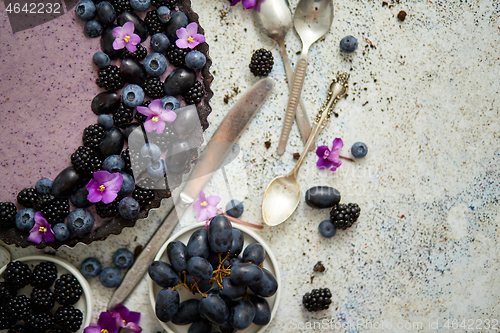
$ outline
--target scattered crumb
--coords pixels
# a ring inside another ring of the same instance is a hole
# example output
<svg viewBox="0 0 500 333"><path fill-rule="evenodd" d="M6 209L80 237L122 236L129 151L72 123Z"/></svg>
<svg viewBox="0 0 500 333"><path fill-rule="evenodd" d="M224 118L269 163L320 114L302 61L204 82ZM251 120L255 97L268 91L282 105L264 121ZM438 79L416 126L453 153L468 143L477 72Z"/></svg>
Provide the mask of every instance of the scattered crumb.
<svg viewBox="0 0 500 333"><path fill-rule="evenodd" d="M300 153L294 153L293 156L294 159L297 160L300 158Z"/></svg>
<svg viewBox="0 0 500 333"><path fill-rule="evenodd" d="M301 54L301 51L300 50L296 52L297 55Z"/></svg>
<svg viewBox="0 0 500 333"><path fill-rule="evenodd" d="M388 2L384 1L382 3L383 8L384 6L388 6Z"/></svg>
<svg viewBox="0 0 500 333"><path fill-rule="evenodd" d="M406 17L407 13L404 11L400 11L397 16L397 17L400 21L404 21Z"/></svg>
<svg viewBox="0 0 500 333"><path fill-rule="evenodd" d="M269 141L264 142L265 148L268 149L270 148L271 144L272 143L268 140Z"/></svg>
<svg viewBox="0 0 500 333"><path fill-rule="evenodd" d="M229 100L235 97L240 91L238 87L234 87L233 90L234 91L230 94L227 94L225 95L223 100L225 104L228 104Z"/></svg>
<svg viewBox="0 0 500 333"><path fill-rule="evenodd" d="M137 245L134 250L133 255L135 260L138 257L141 252L143 248L143 246L141 245Z"/></svg>
<svg viewBox="0 0 500 333"><path fill-rule="evenodd" d="M311 275L310 280L311 285L313 282L313 280L315 276L313 275Z"/></svg>
<svg viewBox="0 0 500 333"><path fill-rule="evenodd" d="M315 265L313 269L314 272L324 272L325 270L325 268L321 261L318 261Z"/></svg>
<svg viewBox="0 0 500 333"><path fill-rule="evenodd" d="M405 215L403 214L399 217L401 218L405 218Z"/></svg>
<svg viewBox="0 0 500 333"><path fill-rule="evenodd" d="M371 48L376 49L376 47L369 39L365 37L365 40Z"/></svg>

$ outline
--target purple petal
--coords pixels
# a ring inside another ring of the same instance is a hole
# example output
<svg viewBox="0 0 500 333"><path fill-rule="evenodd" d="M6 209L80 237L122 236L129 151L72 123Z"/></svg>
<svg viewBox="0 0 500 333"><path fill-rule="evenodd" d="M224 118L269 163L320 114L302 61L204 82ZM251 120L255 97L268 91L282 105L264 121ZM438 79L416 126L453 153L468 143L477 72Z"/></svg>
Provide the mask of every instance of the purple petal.
<svg viewBox="0 0 500 333"><path fill-rule="evenodd" d="M89 326L84 329L84 333L101 333L101 328L98 326ZM96 324L92 324L90 325L94 325Z"/></svg>
<svg viewBox="0 0 500 333"><path fill-rule="evenodd" d="M332 151L336 150L340 150L343 146L343 142L341 138L335 138L333 142L332 149Z"/></svg>
<svg viewBox="0 0 500 333"><path fill-rule="evenodd" d="M134 23L129 21L130 22L126 22L123 26L123 30L124 34L128 35L132 35L134 32L135 28Z"/></svg>
<svg viewBox="0 0 500 333"><path fill-rule="evenodd" d="M217 206L217 205L221 200L221 198L217 196L209 196L206 200L209 205L213 207Z"/></svg>
<svg viewBox="0 0 500 333"><path fill-rule="evenodd" d="M144 124L144 129L145 127L146 132L151 132L157 129L157 123L151 120L147 120Z"/></svg>
<svg viewBox="0 0 500 333"><path fill-rule="evenodd" d="M339 160L339 163L332 163L332 166L330 170L332 171L336 171L337 168L341 166L340 165L343 163Z"/></svg>
<svg viewBox="0 0 500 333"><path fill-rule="evenodd" d="M175 112L171 111L165 111L158 117L163 121L168 122L170 123L176 120L177 115Z"/></svg>
<svg viewBox="0 0 500 333"><path fill-rule="evenodd" d="M183 39L187 40L188 39L190 35L187 30L186 28L182 27L176 31L176 34L179 39Z"/></svg>
<svg viewBox="0 0 500 333"><path fill-rule="evenodd" d="M194 40L192 42L188 42L188 46L190 49L194 49L196 46L200 44L198 41Z"/></svg>
<svg viewBox="0 0 500 333"><path fill-rule="evenodd" d="M207 209L208 208L204 207L199 211L198 218L198 220L199 222L204 221L208 219Z"/></svg>
<svg viewBox="0 0 500 333"><path fill-rule="evenodd" d="M230 5L231 6L233 6L237 4L240 0L232 0L234 1L228 0L231 2Z"/></svg>
<svg viewBox="0 0 500 333"><path fill-rule="evenodd" d="M136 333L138 333L142 331L142 328L135 323L131 322L129 322L123 327L130 330Z"/></svg>
<svg viewBox="0 0 500 333"><path fill-rule="evenodd" d="M138 324L140 320L141 314L138 312L136 312L130 311L128 315L126 317L127 322L130 323Z"/></svg>
<svg viewBox="0 0 500 333"><path fill-rule="evenodd" d="M212 218L216 216L217 214L217 208L213 206L208 206L206 210L207 216L207 218Z"/></svg>
<svg viewBox="0 0 500 333"><path fill-rule="evenodd" d="M192 22L186 26L186 30L188 34L188 37L196 35L198 31L198 24L196 22Z"/></svg>
<svg viewBox="0 0 500 333"><path fill-rule="evenodd" d="M165 110L160 99L154 99L149 105L149 109L153 111L152 115L157 116L158 116L162 113L161 112Z"/></svg>
<svg viewBox="0 0 500 333"><path fill-rule="evenodd" d="M160 120L157 122L157 126L156 130L157 134L161 134L165 128L166 126L165 122Z"/></svg>
<svg viewBox="0 0 500 333"><path fill-rule="evenodd" d="M199 196L200 203L204 201L206 201L206 197L204 192L205 191L201 190Z"/></svg>
<svg viewBox="0 0 500 333"><path fill-rule="evenodd" d="M141 106L137 106L137 111L142 114L147 116L151 116L155 114L147 107Z"/></svg>
<svg viewBox="0 0 500 333"><path fill-rule="evenodd" d="M199 213L200 212L202 208L201 203L203 201L198 200L200 201L196 201L193 205L194 206L192 206L195 211Z"/></svg>
<svg viewBox="0 0 500 333"><path fill-rule="evenodd" d="M242 0L242 3L243 7L247 9L255 7L256 1L257 0Z"/></svg>
<svg viewBox="0 0 500 333"><path fill-rule="evenodd" d="M113 174L105 170L101 170L93 173L93 177L94 179L99 185L104 184L114 178Z"/></svg>
<svg viewBox="0 0 500 333"><path fill-rule="evenodd" d="M125 35L123 31L123 27L119 26L118 26L113 29L112 34L113 37L123 39L124 34Z"/></svg>
<svg viewBox="0 0 500 333"><path fill-rule="evenodd" d="M327 159L319 158L317 163L317 167L320 169L325 169L330 167L332 163Z"/></svg>
<svg viewBox="0 0 500 333"><path fill-rule="evenodd" d="M141 37L140 39L139 35L132 33L130 36L129 44L137 45L138 44L141 42Z"/></svg>
<svg viewBox="0 0 500 333"><path fill-rule="evenodd" d="M49 224L43 216L41 212L37 211L34 218L35 222L38 226L45 226Z"/></svg>
<svg viewBox="0 0 500 333"><path fill-rule="evenodd" d="M128 308L121 304L119 304L114 307L110 309L111 314L112 312L112 317L116 318L116 314L117 316L118 314L121 319L123 317L124 319L128 316L129 312L130 312Z"/></svg>
<svg viewBox="0 0 500 333"><path fill-rule="evenodd" d="M30 231L30 236L26 239L29 241L37 244L41 243L42 237L43 237L43 233L39 231L39 225L38 227L36 223L33 228Z"/></svg>
<svg viewBox="0 0 500 333"><path fill-rule="evenodd" d="M120 191L123 180L123 175L120 173L113 173L113 178L104 184L106 188L106 191L116 191L116 192Z"/></svg>
<svg viewBox="0 0 500 333"><path fill-rule="evenodd" d="M201 34L197 34L192 37L198 42L201 43L205 42L205 36Z"/></svg>
<svg viewBox="0 0 500 333"><path fill-rule="evenodd" d="M102 200L103 194L104 193L98 190L99 189L92 188L87 190L89 191L87 198L90 201L88 202L96 203Z"/></svg>
<svg viewBox="0 0 500 333"><path fill-rule="evenodd" d="M50 226L46 229L48 230L44 233L43 234L43 238L46 243L53 242L54 242L55 238L54 235L55 235L51 227Z"/></svg>
<svg viewBox="0 0 500 333"><path fill-rule="evenodd" d="M113 43L112 45L114 50L119 50L123 48L126 44L124 40L121 38L116 38Z"/></svg>
<svg viewBox="0 0 500 333"><path fill-rule="evenodd" d="M189 43L188 43L187 39L177 39L176 41L176 45L180 48L185 48L189 47Z"/></svg>
<svg viewBox="0 0 500 333"><path fill-rule="evenodd" d="M317 146L316 152L317 156L321 158L322 160L324 157L324 155L325 151L329 151L329 148L326 146L319 146L318 148Z"/></svg>
<svg viewBox="0 0 500 333"><path fill-rule="evenodd" d="M129 41L125 46L126 48L129 52L134 53L137 49L136 45L133 44Z"/></svg>
<svg viewBox="0 0 500 333"><path fill-rule="evenodd" d="M109 331L109 333L116 333L117 331L116 321L108 311L104 312L101 312L98 322L98 326L102 329L105 329Z"/></svg>

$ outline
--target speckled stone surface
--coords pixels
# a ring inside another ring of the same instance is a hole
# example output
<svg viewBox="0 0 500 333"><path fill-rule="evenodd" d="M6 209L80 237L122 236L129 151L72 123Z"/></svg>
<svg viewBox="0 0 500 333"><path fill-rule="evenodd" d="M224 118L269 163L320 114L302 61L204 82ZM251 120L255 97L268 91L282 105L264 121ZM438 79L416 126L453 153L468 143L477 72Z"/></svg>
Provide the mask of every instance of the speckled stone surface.
<svg viewBox="0 0 500 333"><path fill-rule="evenodd" d="M328 210L313 210L302 202L288 222L276 227L266 227L259 233L269 243L282 267L282 295L278 312L267 332L470 332L500 327L499 224L500 167L498 142L500 50L498 1L465 1L390 1L384 6L382 1L335 1L335 18L330 32L311 47L303 95L311 117L323 103L333 71L346 70L352 75L349 96L337 105L339 117L331 120L316 142L330 145L335 136L344 139L343 155L350 156L349 147L356 141L366 142L369 150L367 157L354 163L347 161L334 173L317 170L314 153L307 157L299 177L303 191L314 185L329 185L339 189L344 203L357 202L362 211L358 222L347 231L339 231L333 239L323 239L316 230L319 222L328 217ZM205 29L213 61L214 95L207 138L211 135L233 102L249 87L257 81L247 68L253 50L263 47L271 50L275 56L275 66L270 76L276 80L275 90L239 141L241 155L226 167L231 193L245 204L244 220L262 224L260 204L265 187L272 178L289 171L294 166L293 153L301 151L302 145L297 128L293 127L289 144L283 157L277 157L276 149L288 94L283 68L276 44L256 28L250 13L239 5L232 7L224 0L194 0L193 7L200 15L200 23ZM155 217L101 243L58 250L57 255L79 265L84 258L92 254L110 266L113 251L123 246L133 249L145 243L157 225ZM141 323L146 333L161 331L149 306L145 278L125 305L144 314ZM318 287L330 287L334 304L329 310L316 313L304 312L300 299L305 292ZM218 173L207 186L206 193L221 196L224 204L230 199L222 174ZM92 280L96 315L104 308L113 291L102 288L97 280ZM338 42L346 35L354 35L359 41L358 51L348 57L338 51ZM285 38L289 56L294 62L302 45L293 31ZM195 222L195 213L190 209L176 229ZM9 246L14 258L37 252L33 249L19 249ZM324 273L313 273L313 266L321 260L327 269ZM401 9L408 13L403 23L396 18ZM74 73L89 78L95 75L78 71ZM265 148L264 141L271 141L270 149ZM298 1L290 1L293 9Z"/></svg>

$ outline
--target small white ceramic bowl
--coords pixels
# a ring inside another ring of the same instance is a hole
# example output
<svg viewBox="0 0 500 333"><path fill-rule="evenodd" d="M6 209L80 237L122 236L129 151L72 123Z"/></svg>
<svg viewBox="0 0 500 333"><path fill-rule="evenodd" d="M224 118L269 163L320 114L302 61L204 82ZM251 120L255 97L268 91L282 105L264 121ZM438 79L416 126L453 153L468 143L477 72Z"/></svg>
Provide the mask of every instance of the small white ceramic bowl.
<svg viewBox="0 0 500 333"><path fill-rule="evenodd" d="M232 223L233 228L240 230L244 236L244 249L248 244L256 242L261 244L266 252L266 256L263 265L263 267L269 270L275 277L278 283L278 291L271 297L265 298L271 307L271 322L278 308L281 291L282 288L281 283L279 267L276 259L266 242L254 232L243 226ZM169 262L169 259L166 250L169 243L176 240L181 241L186 245L192 233L197 229L205 227L205 222L201 222L193 225L182 230L175 234L166 241L159 251L154 260L157 261L159 260ZM171 322L166 323L159 321L165 330L169 333L187 333L190 325L176 325ZM156 303L156 296L162 288L152 281L148 275L149 290L149 294L153 312L155 311ZM267 326L259 326L252 323L247 329L237 331L243 333L263 333ZM193 295L182 287L176 290L179 292L181 302L191 298L201 298L201 295Z"/></svg>
<svg viewBox="0 0 500 333"><path fill-rule="evenodd" d="M81 285L83 290L83 294L79 301L75 304L73 306L81 311L83 315L83 319L81 329L76 333L82 333L85 327L90 325L92 313L92 307L91 290L87 281L80 271L71 264L64 260L53 256L43 255L37 255L33 256L27 256L13 261L20 261L28 265L32 271L37 264L47 261L52 262L56 265L58 272L58 276L70 273L76 277ZM18 294L23 294L30 297L32 289L31 285L19 290ZM57 302L53 309L54 313L58 306Z"/></svg>

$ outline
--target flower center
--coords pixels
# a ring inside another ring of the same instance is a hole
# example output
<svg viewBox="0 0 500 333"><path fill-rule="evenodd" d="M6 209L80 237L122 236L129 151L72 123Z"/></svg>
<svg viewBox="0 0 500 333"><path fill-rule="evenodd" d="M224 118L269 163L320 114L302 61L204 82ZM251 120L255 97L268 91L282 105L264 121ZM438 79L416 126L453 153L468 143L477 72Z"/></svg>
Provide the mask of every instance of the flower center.
<svg viewBox="0 0 500 333"><path fill-rule="evenodd" d="M327 159L330 154L330 151L328 150L327 149L324 153L324 154L323 158L326 159Z"/></svg>
<svg viewBox="0 0 500 333"><path fill-rule="evenodd" d="M105 190L105 186L104 185L100 185L99 187L99 191L102 192L106 191Z"/></svg>
<svg viewBox="0 0 500 333"><path fill-rule="evenodd" d="M190 43L194 42L194 38L190 36L189 38L188 36L188 42Z"/></svg>
<svg viewBox="0 0 500 333"><path fill-rule="evenodd" d="M39 230L40 232L45 233L47 230L45 227L41 226L40 225Z"/></svg>
<svg viewBox="0 0 500 333"><path fill-rule="evenodd" d="M101 333L109 333L109 331L105 329L101 329Z"/></svg>
<svg viewBox="0 0 500 333"><path fill-rule="evenodd" d="M206 207L208 205L207 201L203 201L200 205L204 207Z"/></svg>
<svg viewBox="0 0 500 333"><path fill-rule="evenodd" d="M130 38L129 34L128 36L127 34L124 38L124 40L127 44L129 42Z"/></svg>
<svg viewBox="0 0 500 333"><path fill-rule="evenodd" d="M152 121L154 122L158 122L159 119L158 116L154 116L153 118L152 116Z"/></svg>

